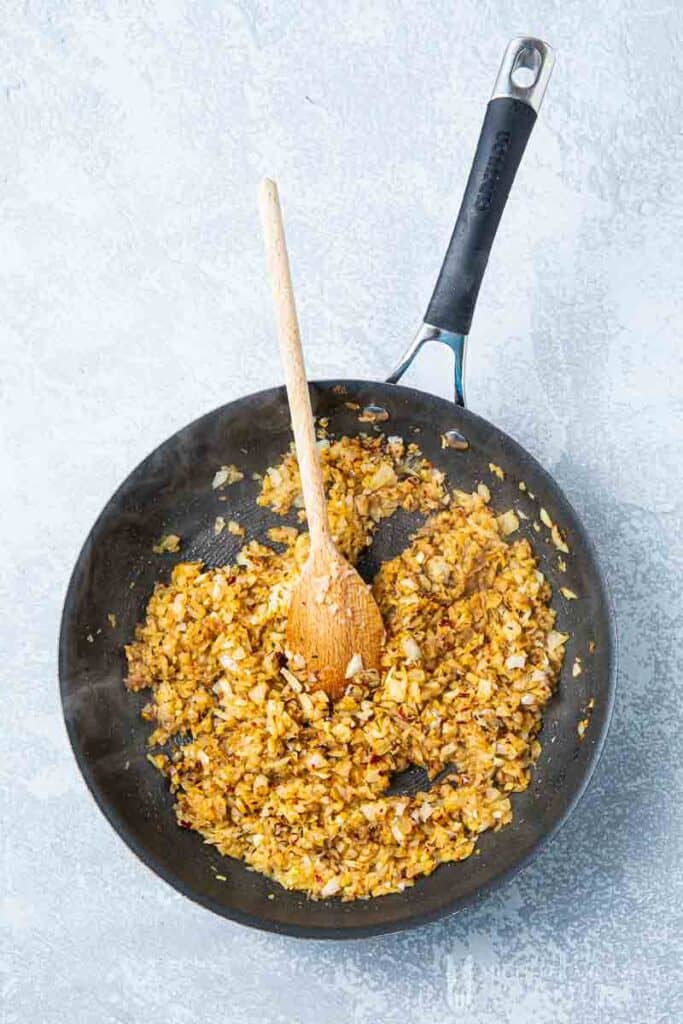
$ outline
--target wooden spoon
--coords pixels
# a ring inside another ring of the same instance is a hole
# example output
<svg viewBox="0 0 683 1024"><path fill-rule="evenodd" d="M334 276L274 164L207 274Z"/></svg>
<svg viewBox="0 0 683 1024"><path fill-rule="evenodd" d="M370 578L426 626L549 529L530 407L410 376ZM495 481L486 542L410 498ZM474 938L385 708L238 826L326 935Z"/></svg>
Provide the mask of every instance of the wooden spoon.
<svg viewBox="0 0 683 1024"><path fill-rule="evenodd" d="M303 356L278 192L275 182L265 179L260 188L259 203L269 271L276 312L281 355L284 366L288 398L310 537L310 553L293 591L287 626L287 644L290 654L304 657L307 672L314 674L320 686L334 699L341 695L349 678L362 669L379 669L384 630L380 612L368 586L337 549L330 531L321 468Z"/></svg>

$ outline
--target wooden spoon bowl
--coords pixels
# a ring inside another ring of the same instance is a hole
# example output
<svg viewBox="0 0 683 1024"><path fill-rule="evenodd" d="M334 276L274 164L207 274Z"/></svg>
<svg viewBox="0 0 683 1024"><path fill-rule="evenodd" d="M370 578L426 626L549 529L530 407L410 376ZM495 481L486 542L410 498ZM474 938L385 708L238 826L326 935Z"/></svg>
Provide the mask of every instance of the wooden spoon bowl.
<svg viewBox="0 0 683 1024"><path fill-rule="evenodd" d="M306 562L292 595L287 628L287 645L292 654L299 654L305 659L307 672L314 674L322 688L334 699L340 696L349 678L363 670L372 669L379 671L384 628L380 613L369 587L332 544L329 549L314 549Z"/></svg>

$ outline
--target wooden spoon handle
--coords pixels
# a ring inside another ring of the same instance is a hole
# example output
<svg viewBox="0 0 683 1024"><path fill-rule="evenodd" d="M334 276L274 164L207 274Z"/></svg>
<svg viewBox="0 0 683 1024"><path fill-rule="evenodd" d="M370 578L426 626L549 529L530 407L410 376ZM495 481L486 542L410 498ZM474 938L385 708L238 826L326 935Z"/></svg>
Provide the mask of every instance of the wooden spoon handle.
<svg viewBox="0 0 683 1024"><path fill-rule="evenodd" d="M273 180L265 179L259 189L259 206L266 251L268 268L276 313L281 356L284 367L290 412L300 472L302 489L311 540L311 551L318 550L329 544L331 540L320 461L316 441L313 417L301 343L283 222L277 186Z"/></svg>

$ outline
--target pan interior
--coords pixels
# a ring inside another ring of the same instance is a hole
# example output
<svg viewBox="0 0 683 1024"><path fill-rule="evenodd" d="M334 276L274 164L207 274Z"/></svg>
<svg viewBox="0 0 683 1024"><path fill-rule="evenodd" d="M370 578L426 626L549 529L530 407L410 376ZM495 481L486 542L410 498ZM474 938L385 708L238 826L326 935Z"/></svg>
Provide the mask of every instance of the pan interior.
<svg viewBox="0 0 683 1024"><path fill-rule="evenodd" d="M178 829L165 779L146 761L147 725L138 718L146 696L125 691L123 644L131 639L156 581L167 579L175 561L201 559L211 566L231 561L245 539L212 532L216 515L237 519L246 527L246 539L260 537L283 518L254 504L259 484L251 474L262 473L282 456L292 439L284 389L258 393L211 412L171 437L133 472L105 507L80 553L66 597L60 645L60 675L66 723L78 762L99 806L130 847L155 871L187 895L220 914L259 927L300 935L341 937L395 930L440 916L462 906L520 864L558 827L584 788L603 742L612 703L612 632L604 586L589 542L574 512L550 477L519 445L484 420L441 399L400 386L348 381L311 385L315 415L329 418L332 436L381 432L417 442L426 456L447 474L449 485L470 491L482 480L491 488L493 508L501 512L513 506L528 515L519 532L529 537L553 589L558 628L571 634L558 692L546 710L541 738L543 750L528 791L513 797L514 822L499 832L481 835L476 856L440 868L403 893L364 901L313 900L289 891L204 844L199 835ZM370 579L380 564L401 550L418 524L417 518L401 513L382 523L359 568ZM535 532L541 505L564 530L570 549L564 574L546 528ZM245 479L220 492L210 486L218 466L235 463ZM155 555L151 550L162 534L171 532L183 538L180 554ZM376 405L390 414L386 423L360 423L359 408ZM442 446L442 434L457 429L469 442L466 451ZM595 702L583 740L577 733L591 700ZM507 474L502 482L490 473L489 462L501 466ZM558 593L561 586L577 592L579 600L567 601ZM583 672L575 678L570 670L576 657L581 657Z"/></svg>

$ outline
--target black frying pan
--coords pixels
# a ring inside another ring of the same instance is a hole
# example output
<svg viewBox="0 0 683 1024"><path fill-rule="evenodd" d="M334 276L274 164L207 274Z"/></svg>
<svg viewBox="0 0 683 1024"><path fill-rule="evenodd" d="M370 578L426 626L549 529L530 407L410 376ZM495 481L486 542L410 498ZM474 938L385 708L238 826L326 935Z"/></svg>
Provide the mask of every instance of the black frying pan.
<svg viewBox="0 0 683 1024"><path fill-rule="evenodd" d="M450 483L468 491L483 479L491 486L494 504L501 512L513 505L527 513L520 532L529 537L553 589L559 628L571 634L558 691L546 710L541 738L543 748L529 790L513 797L514 822L502 830L481 835L476 857L441 867L405 892L364 901L314 900L286 890L205 844L198 834L178 828L166 781L145 759L147 727L138 717L146 696L125 691L123 644L131 639L156 580L167 578L177 559L201 559L212 566L232 560L242 540L225 533L213 536L214 517L227 511L247 526L247 537L259 537L280 518L254 504L258 486L250 477L278 461L292 440L284 388L262 391L214 410L175 434L138 466L109 501L86 540L69 583L61 626L59 666L65 721L78 764L100 808L124 840L150 868L190 898L226 917L268 930L309 937L355 937L413 926L461 908L525 863L562 824L585 789L605 740L614 694L614 632L607 594L591 543L572 508L552 478L509 436L462 406L462 356L474 306L493 238L550 72L552 57L546 44L524 38L509 45L486 116L456 228L423 327L391 380L396 381L426 339L441 340L454 349L458 405L393 383L327 381L310 385L315 415L329 417L331 433L351 435L375 429L417 440L426 456L446 472ZM382 524L360 568L368 577L405 545L416 520L400 513ZM566 572L559 572L557 552L546 529L532 529L542 506L563 530L570 548ZM210 481L217 466L232 463L245 470L245 480L228 488L229 503L219 503ZM383 407L390 418L379 426L361 423L346 402ZM169 529L183 536L182 554L154 556L151 547ZM506 470L505 480L497 483L488 470L490 461ZM447 434L463 441L459 447L441 447L441 436ZM575 678L570 669L576 656L582 659L583 673ZM580 600L564 600L559 587L572 588ZM579 722L590 720L581 739Z"/></svg>

